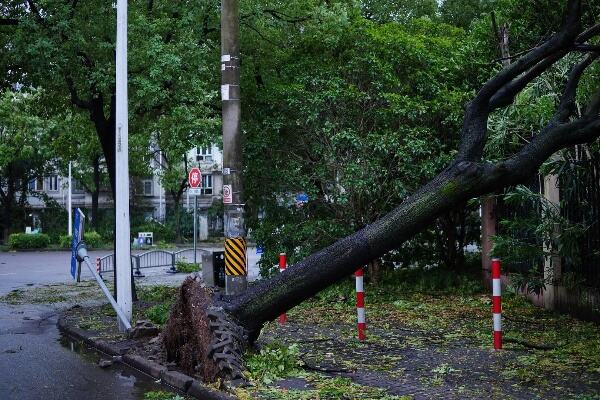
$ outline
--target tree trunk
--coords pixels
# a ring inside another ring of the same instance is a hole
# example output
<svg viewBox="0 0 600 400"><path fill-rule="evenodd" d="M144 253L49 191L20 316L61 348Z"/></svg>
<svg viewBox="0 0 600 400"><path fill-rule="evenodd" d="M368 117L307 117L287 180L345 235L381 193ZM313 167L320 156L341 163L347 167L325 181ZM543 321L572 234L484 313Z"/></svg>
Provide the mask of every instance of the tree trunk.
<svg viewBox="0 0 600 400"><path fill-rule="evenodd" d="M352 274L356 269L383 255L425 229L440 216L462 205L470 199L484 195L507 186L525 182L556 151L575 144L592 142L600 135L600 90L591 100L584 114L576 114L575 95L582 74L598 55L591 55L573 67L554 116L548 125L512 156L495 164L481 161L487 137L487 122L490 113L499 108L508 106L525 86L579 44L587 41L600 33L600 24L580 34L580 1L568 0L566 17L560 31L504 69L485 83L472 101L467 104L459 149L456 159L442 172L387 215L353 234L314 254L267 280L260 281L238 296L213 295L200 281L200 277L188 278L183 284L179 298L167 322L163 337L169 360L177 360L188 372L201 371L207 380L241 377L242 364L241 351L256 339L264 323L306 300L325 288Z"/></svg>
<svg viewBox="0 0 600 400"><path fill-rule="evenodd" d="M173 199L173 209L175 220L176 239L176 243L181 243L182 239L181 232L181 200L182 192L175 192L171 191L171 195Z"/></svg>
<svg viewBox="0 0 600 400"><path fill-rule="evenodd" d="M95 231L98 231L99 224L98 217L98 209L100 186L100 166L99 164L100 156L96 156L93 161L93 183L94 187L92 191L92 205L91 214L92 226Z"/></svg>

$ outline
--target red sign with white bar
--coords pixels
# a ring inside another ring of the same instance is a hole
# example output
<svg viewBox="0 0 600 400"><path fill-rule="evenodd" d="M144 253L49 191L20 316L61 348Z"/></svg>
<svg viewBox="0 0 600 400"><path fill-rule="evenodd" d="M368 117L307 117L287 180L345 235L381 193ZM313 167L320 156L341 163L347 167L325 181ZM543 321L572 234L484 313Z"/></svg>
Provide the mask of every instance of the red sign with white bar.
<svg viewBox="0 0 600 400"><path fill-rule="evenodd" d="M190 169L188 176L188 181L190 188L201 188L202 178L201 172L199 168L195 167L194 167Z"/></svg>

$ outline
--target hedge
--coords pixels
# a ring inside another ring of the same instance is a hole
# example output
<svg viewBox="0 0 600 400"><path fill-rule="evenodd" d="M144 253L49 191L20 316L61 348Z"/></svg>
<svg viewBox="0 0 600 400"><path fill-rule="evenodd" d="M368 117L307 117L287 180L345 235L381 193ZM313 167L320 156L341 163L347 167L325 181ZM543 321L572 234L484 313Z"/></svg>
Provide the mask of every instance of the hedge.
<svg viewBox="0 0 600 400"><path fill-rule="evenodd" d="M34 234L18 233L14 233L9 236L9 244L10 248L15 249L35 249L46 248L50 243L50 237L45 234Z"/></svg>
<svg viewBox="0 0 600 400"><path fill-rule="evenodd" d="M102 236L98 233L94 231L84 233L84 240L86 244L88 249L99 248L103 244L103 240ZM63 248L70 248L72 244L72 236L66 235L60 235L60 246Z"/></svg>

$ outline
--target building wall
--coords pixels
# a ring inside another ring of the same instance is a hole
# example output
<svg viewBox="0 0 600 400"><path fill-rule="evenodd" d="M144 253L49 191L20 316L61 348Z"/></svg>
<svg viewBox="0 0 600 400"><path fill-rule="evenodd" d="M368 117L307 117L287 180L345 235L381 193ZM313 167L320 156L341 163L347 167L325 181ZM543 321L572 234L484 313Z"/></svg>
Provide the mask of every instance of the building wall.
<svg viewBox="0 0 600 400"><path fill-rule="evenodd" d="M199 166L203 175L210 176L212 187L198 198L198 206L199 214L206 220L207 211L215 201L220 201L222 193L222 152L217 145L213 144L208 150L191 149L188 153L188 158L191 162L189 166ZM147 216L160 221L165 219L167 204L172 203L171 198L160 183L160 168L158 162L153 161L151 166L152 176L145 178L138 179L130 185L135 196L132 200L133 204L142 206ZM53 199L64 208L68 208L68 177L57 176L43 178L43 183L39 182L32 183L34 191L44 193ZM92 208L92 195L80 189L74 180L74 190L72 194L72 207ZM107 191L101 191L99 198L99 208L114 208L111 192ZM32 208L35 216L37 210L45 209L45 202L34 195L28 195L28 201ZM186 192L182 197L182 206L189 211L193 210L194 199Z"/></svg>

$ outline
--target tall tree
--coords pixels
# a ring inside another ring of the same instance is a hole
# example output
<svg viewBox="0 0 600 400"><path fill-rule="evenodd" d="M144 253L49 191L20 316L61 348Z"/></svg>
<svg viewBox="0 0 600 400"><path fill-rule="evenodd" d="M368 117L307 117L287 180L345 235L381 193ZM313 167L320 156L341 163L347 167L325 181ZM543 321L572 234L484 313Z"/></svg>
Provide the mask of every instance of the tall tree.
<svg viewBox="0 0 600 400"><path fill-rule="evenodd" d="M588 67L594 63L600 55L594 40L600 33L600 24L583 29L581 22L581 1L570 0L566 3L564 20L558 31L487 80L466 107L456 156L445 169L389 213L371 224L302 260L278 275L253 286L243 295L231 297L215 297L198 282L190 278L182 286L180 299L173 309L165 331L164 341L169 358L177 360L185 368L193 372L198 365L207 380L222 377L239 377L242 363L240 353L247 344L255 340L265 322L274 319L280 314L355 271L356 267L384 254L424 229L440 215L472 198L480 196L502 187L526 181L556 151L575 144L594 142L600 135L600 87L596 87L582 109L575 107L578 86ZM482 157L487 139L487 124L491 113L511 105L519 92L559 60L574 51L582 53L572 67L561 95L557 100L552 118L533 138L510 155L494 162L483 161Z"/></svg>
<svg viewBox="0 0 600 400"><path fill-rule="evenodd" d="M52 166L52 160L49 150L50 139L55 130L55 125L39 106L40 95L39 91L13 91L8 89L0 92L0 227L6 236L12 230L16 229L24 219L22 213L27 203L27 195L33 193L29 184L42 179Z"/></svg>

